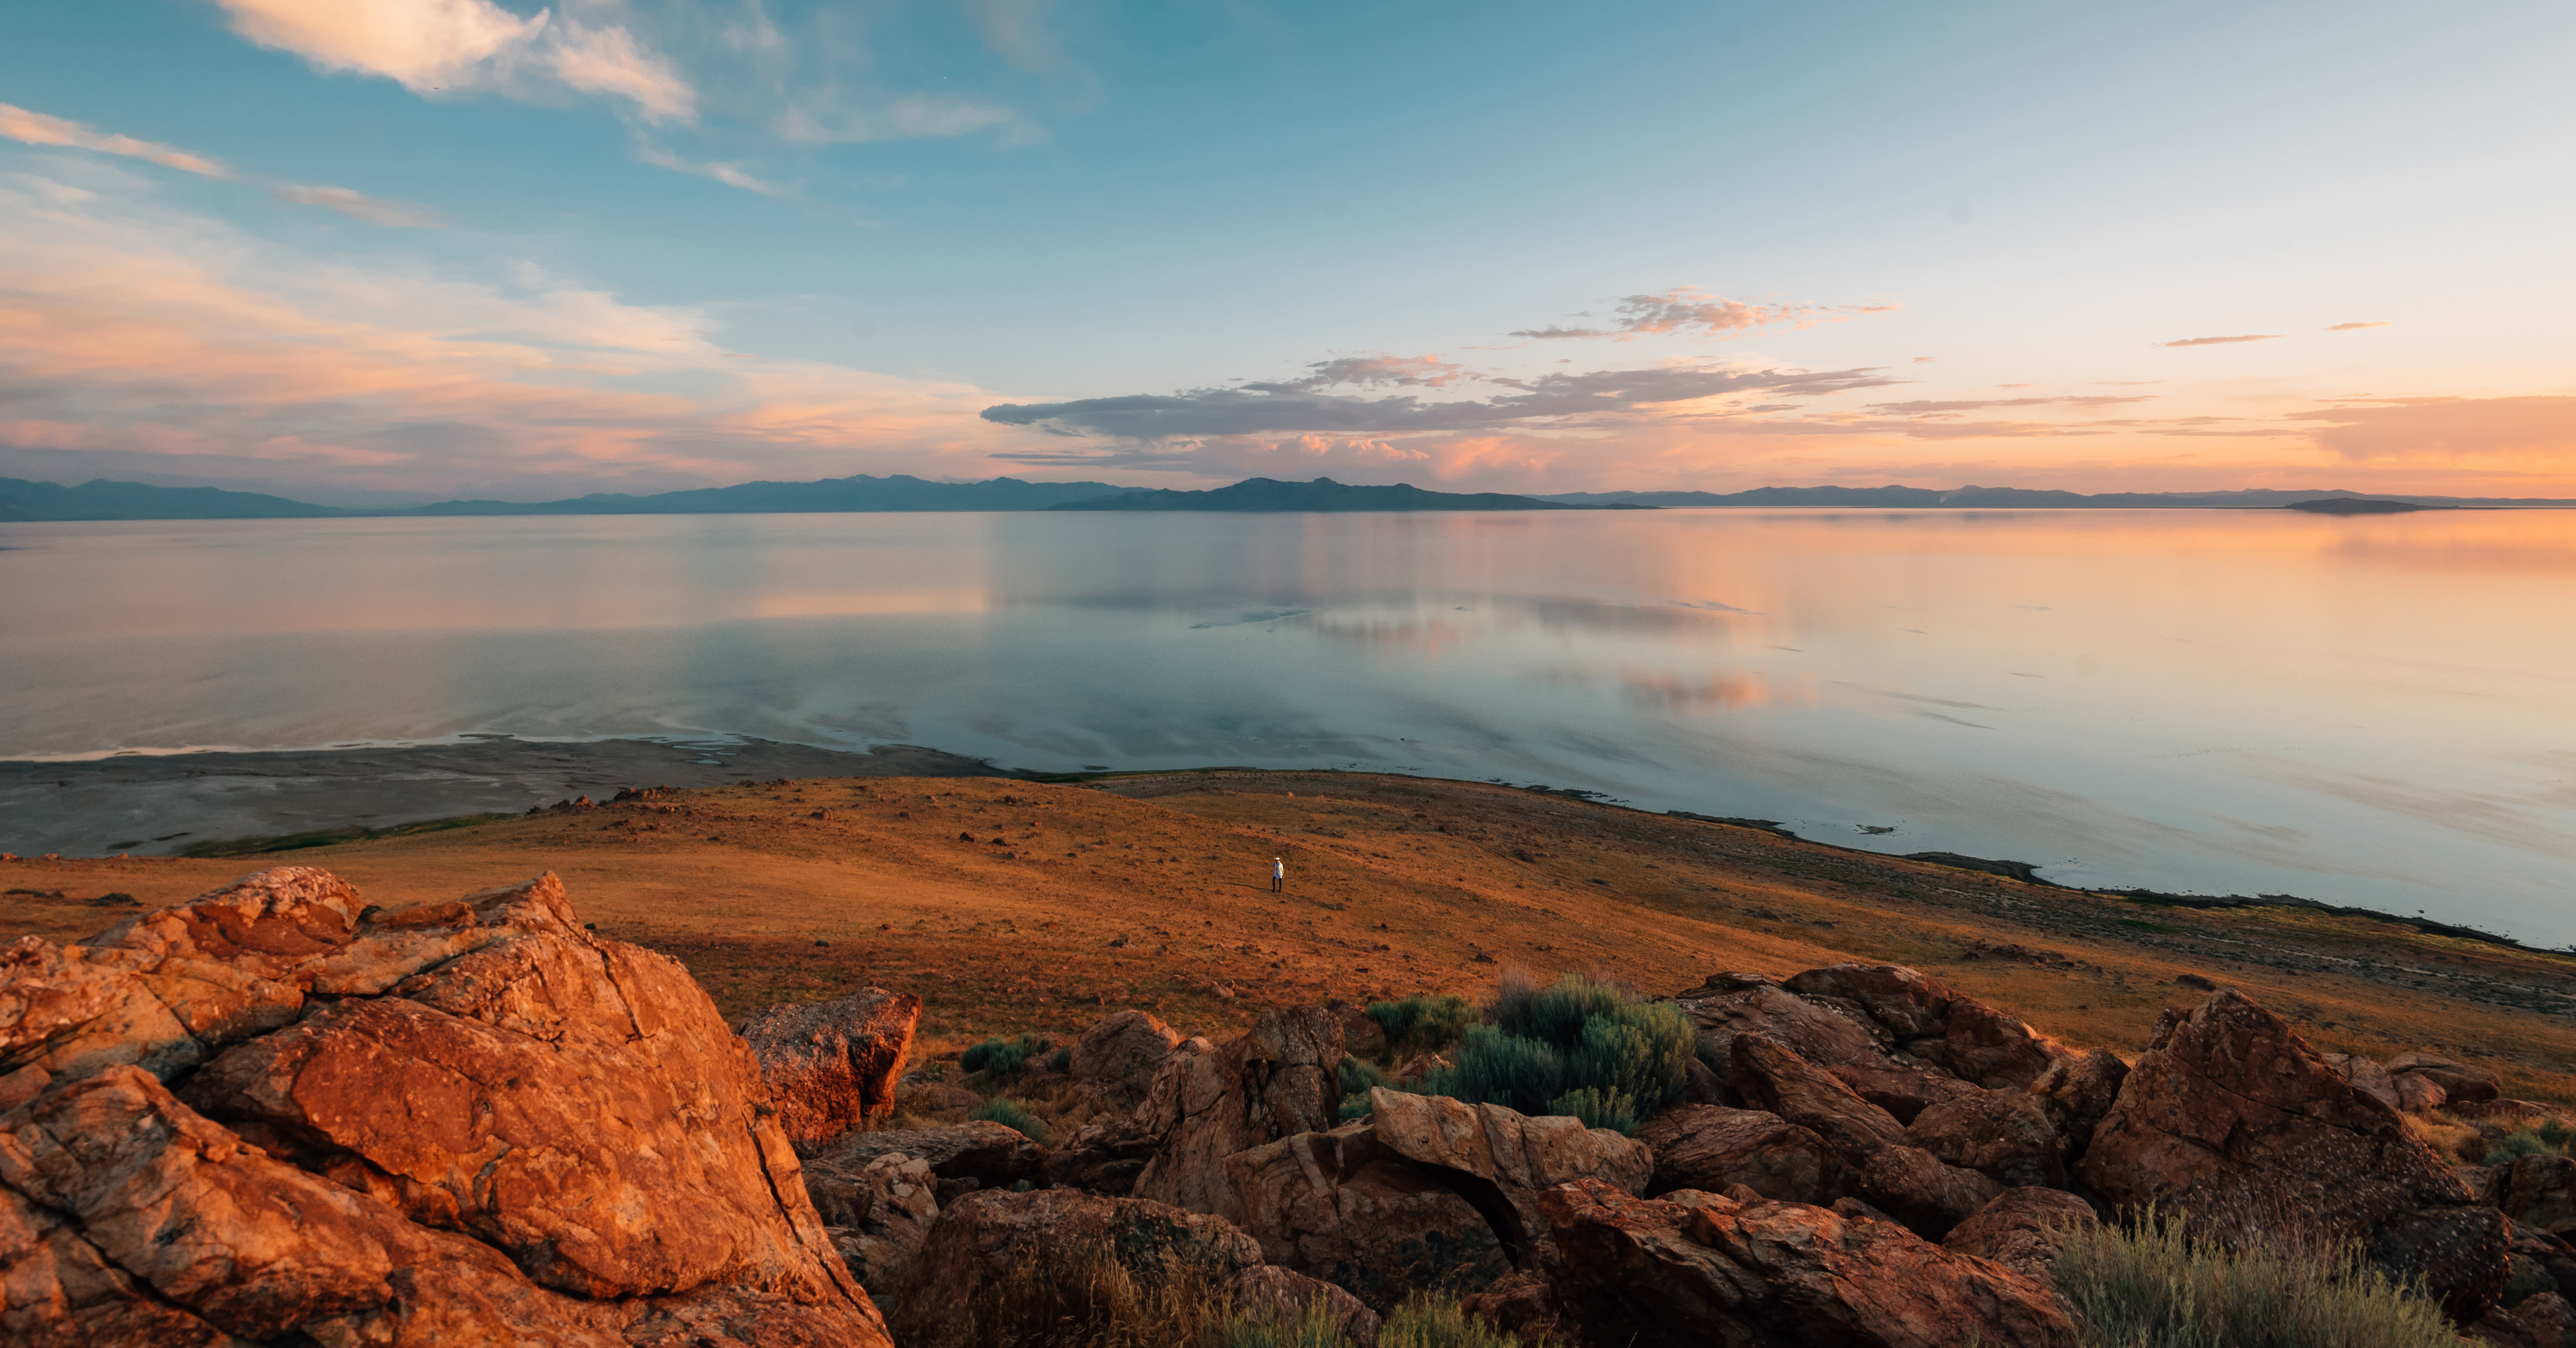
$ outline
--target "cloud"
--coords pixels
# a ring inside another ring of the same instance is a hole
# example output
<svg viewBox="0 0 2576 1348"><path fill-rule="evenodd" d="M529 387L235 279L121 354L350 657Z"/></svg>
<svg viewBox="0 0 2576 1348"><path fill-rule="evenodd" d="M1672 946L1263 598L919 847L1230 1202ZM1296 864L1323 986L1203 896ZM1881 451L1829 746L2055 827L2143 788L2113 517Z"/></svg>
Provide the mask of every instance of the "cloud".
<svg viewBox="0 0 2576 1348"><path fill-rule="evenodd" d="M1442 387L1461 379L1476 379L1476 373L1434 355L1407 357L1382 354L1371 356L1342 357L1311 363L1311 375L1294 381L1246 383L1243 387L1257 392L1272 393L1305 392L1338 385Z"/></svg>
<svg viewBox="0 0 2576 1348"><path fill-rule="evenodd" d="M347 188L280 183L271 188L272 196L294 203L320 206L367 223L390 227L428 228L441 226L444 222L433 212L424 207L370 197Z"/></svg>
<svg viewBox="0 0 2576 1348"><path fill-rule="evenodd" d="M1195 437L1301 432L1383 435L1499 427L1535 421L1617 415L1643 406L1678 403L1740 393L1805 396L1899 383L1869 369L1816 372L1797 370L1742 370L1697 364L1679 364L1647 369L1555 373L1526 380L1493 378L1517 391L1494 398L1427 403L1410 394L1372 399L1312 392L1302 380L1273 392L1257 387L1200 389L1172 395L1135 395L1043 404L1000 404L982 410L985 421L1142 441Z"/></svg>
<svg viewBox="0 0 2576 1348"><path fill-rule="evenodd" d="M142 160L204 177L233 181L242 177L219 161L167 145L96 130L78 122L0 103L0 136L30 144L74 148ZM374 198L346 188L269 181L270 193L280 200L323 207L371 224L408 227L430 227L443 223L428 208Z"/></svg>
<svg viewBox="0 0 2576 1348"><path fill-rule="evenodd" d="M1514 331L1508 335L1543 340L1636 337L1671 334L1716 337L1782 324L1803 327L1846 320L1863 314L1891 311L1901 306L1828 306L1788 303L1766 303L1713 297L1697 287L1682 286L1663 293L1629 295L1617 303L1615 320L1602 327L1570 327L1558 325Z"/></svg>
<svg viewBox="0 0 2576 1348"><path fill-rule="evenodd" d="M2361 321L2341 323L2327 327L2325 331L2333 332L2354 331L2389 326L2391 322L2384 320L2378 321Z"/></svg>
<svg viewBox="0 0 2576 1348"><path fill-rule="evenodd" d="M556 19L548 9L523 19L488 0L219 0L234 32L256 44L298 55L317 68L384 77L420 94L480 88L522 95L549 80L572 90L627 100L647 122L691 122L697 115L697 94L675 69L622 25Z"/></svg>
<svg viewBox="0 0 2576 1348"><path fill-rule="evenodd" d="M2529 459L2540 467L2556 467L2563 476L2567 463L2576 462L2576 396L2536 395L2494 398L2428 398L2384 401L2294 413L2294 421L2337 423L2312 433L2316 444L2348 460L2417 459Z"/></svg>
<svg viewBox="0 0 2576 1348"><path fill-rule="evenodd" d="M899 98L875 110L866 112L793 106L779 118L774 129L786 140L811 144L841 144L959 136L1002 124L1013 127L1015 137L1025 138L1035 133L1022 126L1014 112L1000 105L971 100L917 94Z"/></svg>
<svg viewBox="0 0 2576 1348"><path fill-rule="evenodd" d="M1944 413L1990 408L2053 405L2091 407L2151 401L2155 395L2116 396L2111 395L2068 395L2064 396L1976 400L1922 400L1905 402L1869 404L1870 410L1886 413L1913 415Z"/></svg>
<svg viewBox="0 0 2576 1348"><path fill-rule="evenodd" d="M114 133L100 132L81 123L6 104L0 104L0 136L30 144L75 148L142 160L186 172L213 178L230 178L232 172L219 162L178 148Z"/></svg>
<svg viewBox="0 0 2576 1348"><path fill-rule="evenodd" d="M2177 348L2243 343L2277 339L2281 334L2246 334L2229 336L2207 336L2156 344L2164 347Z"/></svg>
<svg viewBox="0 0 2576 1348"><path fill-rule="evenodd" d="M638 147L638 157L647 164L707 178L740 189L776 199L790 199L796 194L792 188L757 177L736 162L691 161L649 144Z"/></svg>

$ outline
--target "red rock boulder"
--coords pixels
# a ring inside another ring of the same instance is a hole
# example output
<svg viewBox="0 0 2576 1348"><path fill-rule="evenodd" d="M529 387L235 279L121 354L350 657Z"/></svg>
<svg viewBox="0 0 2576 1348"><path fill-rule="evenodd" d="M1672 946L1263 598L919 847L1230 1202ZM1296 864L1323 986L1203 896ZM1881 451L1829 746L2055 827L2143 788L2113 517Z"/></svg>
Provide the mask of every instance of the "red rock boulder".
<svg viewBox="0 0 2576 1348"><path fill-rule="evenodd" d="M748 1014L738 1028L758 1061L783 1131L800 1147L824 1143L893 1113L899 1080L920 1019L920 996L870 988L847 997L818 1003L776 1005Z"/></svg>

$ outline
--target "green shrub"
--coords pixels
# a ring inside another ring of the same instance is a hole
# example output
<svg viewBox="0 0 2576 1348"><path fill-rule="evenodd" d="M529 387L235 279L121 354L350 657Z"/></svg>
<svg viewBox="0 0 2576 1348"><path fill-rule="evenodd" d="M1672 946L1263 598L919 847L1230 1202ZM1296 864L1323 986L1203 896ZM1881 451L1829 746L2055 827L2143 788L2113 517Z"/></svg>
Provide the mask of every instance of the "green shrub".
<svg viewBox="0 0 2576 1348"><path fill-rule="evenodd" d="M1436 1297L1416 1293L1385 1319L1375 1348L1519 1348L1519 1340L1463 1313L1455 1297Z"/></svg>
<svg viewBox="0 0 2576 1348"><path fill-rule="evenodd" d="M2543 1122L2536 1131L2539 1138L2551 1147L2562 1152L2570 1151L2572 1143L2576 1143L2576 1129L2560 1121L2554 1119Z"/></svg>
<svg viewBox="0 0 2576 1348"><path fill-rule="evenodd" d="M1017 1102L1006 1098L995 1098L976 1108L969 1116L970 1121L992 1121L1013 1129L1042 1146L1048 1143L1050 1134L1046 1126Z"/></svg>
<svg viewBox="0 0 2576 1348"><path fill-rule="evenodd" d="M2557 1154L2559 1149L2546 1142L2536 1130L2527 1129L2514 1132L2487 1146L2483 1159L2485 1164L2497 1164L2528 1156Z"/></svg>
<svg viewBox="0 0 2576 1348"><path fill-rule="evenodd" d="M1371 1004L1365 1013L1385 1032L1387 1060L1393 1062L1414 1054L1442 1052L1457 1041L1477 1018L1475 1009L1465 998L1453 995L1431 996L1417 993L1397 1001L1384 1001Z"/></svg>
<svg viewBox="0 0 2576 1348"><path fill-rule="evenodd" d="M2108 1225L2071 1232L2053 1273L2078 1316L2081 1348L2459 1348L2440 1307L2372 1267L2350 1243L2307 1252L2259 1234L2228 1243L2195 1233L2182 1219L2150 1213L2130 1226Z"/></svg>
<svg viewBox="0 0 2576 1348"><path fill-rule="evenodd" d="M1045 1051L1052 1042L1031 1034L1024 1034L1013 1040L990 1038L965 1050L960 1059L961 1068L969 1074L981 1072L997 1079L1015 1078L1023 1069L1031 1056Z"/></svg>
<svg viewBox="0 0 2576 1348"><path fill-rule="evenodd" d="M1349 1122L1370 1112L1369 1093L1374 1088L1392 1085L1387 1072L1374 1064L1346 1054L1339 1067L1340 1102L1338 1108L1338 1117L1341 1122Z"/></svg>
<svg viewBox="0 0 2576 1348"><path fill-rule="evenodd" d="M1545 1113L1553 1115L1568 1115L1578 1118L1589 1128L1610 1128L1624 1135L1633 1135L1645 1120L1632 1096L1621 1090L1584 1087L1561 1095L1550 1101Z"/></svg>
<svg viewBox="0 0 2576 1348"><path fill-rule="evenodd" d="M1072 1065L1072 1050L1070 1046L1065 1046L1057 1048L1049 1060L1050 1069L1060 1073L1069 1073Z"/></svg>
<svg viewBox="0 0 2576 1348"><path fill-rule="evenodd" d="M1423 1089L1468 1101L1499 1103L1526 1114L1574 1113L1590 1124L1631 1132L1648 1114L1680 1098L1697 1038L1685 1016L1669 1003L1636 1003L1616 986L1571 974L1551 988L1535 989L1523 978L1506 978L1494 1004L1495 1023L1471 1028L1456 1050L1454 1068L1432 1072Z"/></svg>

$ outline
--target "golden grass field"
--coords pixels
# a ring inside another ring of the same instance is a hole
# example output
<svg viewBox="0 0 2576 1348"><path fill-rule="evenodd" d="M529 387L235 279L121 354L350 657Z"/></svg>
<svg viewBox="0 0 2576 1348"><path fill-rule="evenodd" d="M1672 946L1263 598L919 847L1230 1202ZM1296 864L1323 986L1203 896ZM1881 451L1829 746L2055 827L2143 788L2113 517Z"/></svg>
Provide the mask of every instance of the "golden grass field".
<svg viewBox="0 0 2576 1348"><path fill-rule="evenodd" d="M154 906L181 901L267 864L334 869L379 905L455 895L553 870L599 931L682 959L727 1013L873 985L918 991L926 1004L918 1057L934 1057L989 1033L1076 1032L1113 1008L1147 1007L1187 1034L1246 1024L1257 1006L1432 992L1484 993L1503 966L1602 973L1655 995L1685 990L1721 968L1781 974L1842 959L1912 964L2073 1044L2139 1051L2159 1011L2206 995L2174 980L2187 973L2238 986L2291 1019L2320 1047L2378 1055L2422 1047L2489 1064L2520 1097L2576 1105L2576 958L2418 933L2395 923L2285 908L2198 910L2088 894L1787 839L1758 829L1649 814L1508 787L1385 776L1224 770L1050 785L991 778L849 778L680 791L646 802L567 809L436 832L232 859L19 859L0 866L0 935L78 940L133 909L96 903L111 892ZM1272 857L1289 864L1287 893L1268 892Z"/></svg>

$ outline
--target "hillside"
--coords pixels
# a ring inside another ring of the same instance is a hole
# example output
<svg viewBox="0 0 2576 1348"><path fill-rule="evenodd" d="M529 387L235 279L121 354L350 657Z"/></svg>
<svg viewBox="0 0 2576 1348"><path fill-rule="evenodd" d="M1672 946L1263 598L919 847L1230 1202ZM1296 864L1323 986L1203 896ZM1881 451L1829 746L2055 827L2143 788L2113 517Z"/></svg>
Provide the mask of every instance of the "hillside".
<svg viewBox="0 0 2576 1348"><path fill-rule="evenodd" d="M1601 972L1658 994L1696 985L1714 970L1784 973L1846 959L1911 964L2074 1042L2141 1050L2159 1011L2203 996L2183 975L2241 985L2326 1048L2374 1054L2421 1047L2487 1063L2519 1097L2576 1103L2576 958L2414 932L2391 922L2283 908L2202 910L2035 886L1978 872L1833 848L1729 824L1652 815L1516 788L1356 774L1218 771L1051 785L975 777L822 779L696 790L355 844L223 859L15 860L0 865L0 933L77 940L130 910L114 893L157 907L284 861L330 868L380 906L451 897L511 876L560 873L601 932L680 957L729 1014L773 1002L835 996L867 983L922 992L924 1054L1007 1029L1079 1030L1113 1007L1143 1006L1190 1033L1241 1027L1256 1006L1442 991L1483 994L1503 966ZM1285 896L1266 892L1273 855L1291 868Z"/></svg>

